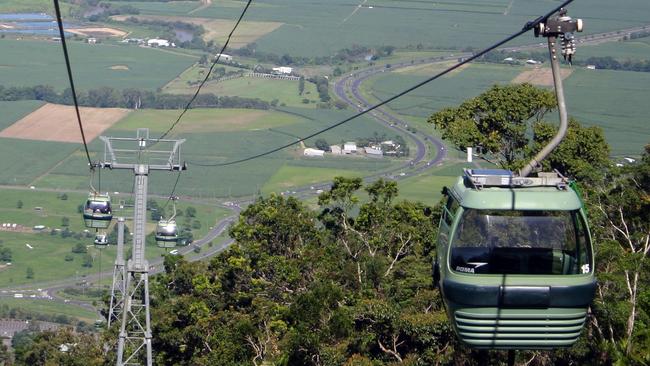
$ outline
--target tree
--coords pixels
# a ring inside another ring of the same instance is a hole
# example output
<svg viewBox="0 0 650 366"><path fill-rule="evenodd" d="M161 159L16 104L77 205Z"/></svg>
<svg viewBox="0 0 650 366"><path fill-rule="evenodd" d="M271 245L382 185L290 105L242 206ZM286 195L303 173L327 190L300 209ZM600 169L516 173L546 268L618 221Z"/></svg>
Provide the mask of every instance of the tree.
<svg viewBox="0 0 650 366"><path fill-rule="evenodd" d="M12 252L10 248L2 247L0 247L0 261L5 262L11 262L12 260Z"/></svg>
<svg viewBox="0 0 650 366"><path fill-rule="evenodd" d="M639 163L619 170L613 169L597 188L593 198L592 223L600 242L597 253L599 278L597 296L594 306L596 319L593 324L601 340L608 341L611 347L618 351L618 357L627 360L650 359L650 353L646 347L649 337L647 326L650 316L650 262L648 258L650 251L650 145L647 145Z"/></svg>
<svg viewBox="0 0 650 366"><path fill-rule="evenodd" d="M29 279L33 279L34 277L34 269L33 271L32 267L27 267L26 272L26 278Z"/></svg>
<svg viewBox="0 0 650 366"><path fill-rule="evenodd" d="M86 253L83 257L82 262L82 266L87 268L91 268L93 266L93 262L94 262L93 258L90 254Z"/></svg>
<svg viewBox="0 0 650 366"><path fill-rule="evenodd" d="M16 208L21 209L23 208L23 202L22 200L18 200L16 204Z"/></svg>
<svg viewBox="0 0 650 366"><path fill-rule="evenodd" d="M186 208L185 213L187 217L195 218L197 212L196 208L190 206Z"/></svg>
<svg viewBox="0 0 650 366"><path fill-rule="evenodd" d="M66 254L64 258L65 261L68 262L73 261L74 259L74 257L70 254Z"/></svg>
<svg viewBox="0 0 650 366"><path fill-rule="evenodd" d="M299 79L299 83L298 88L299 96L302 96L304 92L305 86L305 79L302 75Z"/></svg>
<svg viewBox="0 0 650 366"><path fill-rule="evenodd" d="M610 148L606 141L603 130L599 126L585 127L581 126L576 119L570 118L566 136L562 142L542 163L545 172L557 170L565 176L573 177L584 184L602 181L605 172L611 164L609 158ZM555 135L557 131L557 127L544 121L533 124L533 142L526 157L531 158L547 144Z"/></svg>
<svg viewBox="0 0 650 366"><path fill-rule="evenodd" d="M71 220L67 217L63 217L62 219L62 223L61 225L65 227L68 227L69 225L69 221Z"/></svg>
<svg viewBox="0 0 650 366"><path fill-rule="evenodd" d="M325 151L330 151L330 146L326 140L321 138L320 138L315 141L315 146L319 149Z"/></svg>
<svg viewBox="0 0 650 366"><path fill-rule="evenodd" d="M529 84L517 84L519 85L495 86L478 96L464 102L456 108L447 108L435 113L428 118L428 122L434 124L437 129L442 129L442 137L451 141L459 148L463 150L467 147L481 147L483 151L487 153L486 157L494 159L498 164L507 169L518 169L524 165L524 154L529 143L529 139L526 135L528 121L540 122L546 114L556 106L555 96L549 91L535 87Z"/></svg>
<svg viewBox="0 0 650 366"><path fill-rule="evenodd" d="M87 253L87 249L85 245L83 243L79 242L80 243L75 244L72 249L72 253L82 254L83 253Z"/></svg>

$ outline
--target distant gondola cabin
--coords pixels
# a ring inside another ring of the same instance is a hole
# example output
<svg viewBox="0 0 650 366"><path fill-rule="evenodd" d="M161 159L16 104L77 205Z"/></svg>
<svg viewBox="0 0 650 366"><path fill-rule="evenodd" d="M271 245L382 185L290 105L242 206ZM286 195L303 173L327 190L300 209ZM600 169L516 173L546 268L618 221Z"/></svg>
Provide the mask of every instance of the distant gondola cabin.
<svg viewBox="0 0 650 366"><path fill-rule="evenodd" d="M113 216L112 212L110 196L108 194L90 193L84 207L83 216L86 227L91 228L104 229L109 227Z"/></svg>

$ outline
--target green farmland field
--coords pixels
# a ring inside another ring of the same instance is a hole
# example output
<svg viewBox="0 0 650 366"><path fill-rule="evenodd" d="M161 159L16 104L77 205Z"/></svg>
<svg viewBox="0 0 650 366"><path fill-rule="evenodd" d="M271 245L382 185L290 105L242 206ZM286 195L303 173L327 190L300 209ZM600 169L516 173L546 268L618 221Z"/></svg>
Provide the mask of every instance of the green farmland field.
<svg viewBox="0 0 650 366"><path fill-rule="evenodd" d="M360 1L334 0L315 2L296 2L292 0L261 0L254 2L246 15L246 21L269 21L285 23L280 28L256 41L259 50L280 55L287 53L291 55L310 56L332 55L335 51L355 45L376 46L386 45L401 46L421 44L425 47L438 47L462 49L466 47L483 47L519 30L527 22L557 6L557 2L550 0L488 0L453 0L442 2L371 0L359 8ZM629 0L623 7L606 0L593 0L573 3L570 14L586 19L586 34L621 29L646 24L650 16L650 8L645 0ZM240 13L244 3L229 1L214 1L210 7L201 8L194 2L155 3L151 2L128 2L140 9L142 15L167 15L227 19L235 19ZM535 43L531 35L518 38L513 44Z"/></svg>
<svg viewBox="0 0 650 366"><path fill-rule="evenodd" d="M4 13L15 12L46 12L51 14L55 13L54 12L53 2L48 0L4 0L0 2L0 12ZM61 7L62 12L67 13L72 6L68 3L62 2Z"/></svg>
<svg viewBox="0 0 650 366"><path fill-rule="evenodd" d="M0 169L0 184L7 185L27 185L43 174L45 174L59 162L65 158L75 150L79 148L79 144L55 142L51 142L5 138L0 138Z"/></svg>
<svg viewBox="0 0 650 366"><path fill-rule="evenodd" d="M591 70L575 67L573 72L564 82L569 113L586 125L600 126L605 132L607 140L612 147L612 155L639 155L643 146L649 142L650 128L646 117L650 112L650 105L646 101L650 95L650 73L602 70ZM528 67L490 64L473 64L468 68L439 80L413 92L388 105L397 113L425 118L441 108L455 106L464 100L475 96L486 90L494 84L508 83ZM384 73L368 82L364 87L364 92L369 96L383 99L425 78L422 69L415 69L411 72L398 72ZM548 115L549 120L557 120L556 112Z"/></svg>
<svg viewBox="0 0 650 366"><path fill-rule="evenodd" d="M342 159L338 158L310 159L302 157L302 149L297 145L279 152L241 164L218 167L202 167L196 164L213 164L227 162L254 155L295 140L297 136L303 136L328 126L348 116L350 111L287 108L285 112L274 111L213 109L190 110L170 137L187 139L181 148L183 160L188 161L189 169L181 175L177 193L199 197L225 197L251 195L261 190L280 168L288 164L294 166L365 171L383 170L395 164L395 160L362 158ZM87 172L84 154L75 153L34 184L40 187L76 189L87 189ZM133 113L104 133L113 136L132 136L138 127L149 127L154 137L168 128L177 115L178 111L142 110ZM372 137L375 133L393 138L395 133L366 118L361 118L351 123L332 130L320 136L333 144L365 137ZM129 192L132 188L132 173L122 171L103 172L102 179L103 190ZM151 176L149 191L154 194L168 194L175 182L176 175L163 172L153 172ZM91 152L103 152L103 145L98 141L94 141L89 145ZM307 141L306 146L314 146L315 138Z"/></svg>
<svg viewBox="0 0 650 366"><path fill-rule="evenodd" d="M23 117L34 111L43 105L44 103L40 101L14 101L8 102L4 101L0 101L0 131L5 128L9 126Z"/></svg>
<svg viewBox="0 0 650 366"><path fill-rule="evenodd" d="M577 56L581 59L586 59L589 57L605 57L609 56L622 61L629 60L646 60L650 59L650 37L643 38L625 41L614 42L591 46L580 47Z"/></svg>
<svg viewBox="0 0 650 366"><path fill-rule="evenodd" d="M201 92L227 96L236 96L250 98L258 98L267 101L277 99L279 104L284 104L291 107L300 107L310 105L302 102L306 98L313 108L316 102L320 102L315 84L309 82L305 82L305 87L303 96L298 94L299 81L270 79L249 77L243 77L224 81L216 82L207 82ZM164 89L165 92L176 94L192 94L196 89L196 85L190 86L180 80L169 84Z"/></svg>
<svg viewBox="0 0 650 366"><path fill-rule="evenodd" d="M117 89L134 88L153 90L164 85L196 61L195 57L169 52L163 50L133 46L101 44L91 45L79 42L69 42L69 51L74 72L76 86L78 90L85 90L107 86ZM0 52L3 56L0 62L0 78L3 87L19 86L50 85L61 91L69 86L60 43L35 40L14 40L6 38L0 40Z"/></svg>

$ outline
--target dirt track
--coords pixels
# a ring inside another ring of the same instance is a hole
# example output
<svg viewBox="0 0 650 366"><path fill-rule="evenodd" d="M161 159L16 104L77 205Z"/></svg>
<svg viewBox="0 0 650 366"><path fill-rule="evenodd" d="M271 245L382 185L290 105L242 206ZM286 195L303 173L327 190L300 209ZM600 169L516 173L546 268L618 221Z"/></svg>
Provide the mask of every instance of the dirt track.
<svg viewBox="0 0 650 366"><path fill-rule="evenodd" d="M73 106L67 106L51 104L46 104L0 132L0 137L48 141L81 143L82 139ZM87 142L91 141L129 113L129 109L109 108L97 108L81 107L80 112Z"/></svg>
<svg viewBox="0 0 650 366"><path fill-rule="evenodd" d="M534 85L543 86L553 86L553 79L552 72L550 68L535 68L533 69L524 71L512 80L512 83L520 84L521 83L529 83ZM561 75L563 80L570 76L574 69L561 69Z"/></svg>

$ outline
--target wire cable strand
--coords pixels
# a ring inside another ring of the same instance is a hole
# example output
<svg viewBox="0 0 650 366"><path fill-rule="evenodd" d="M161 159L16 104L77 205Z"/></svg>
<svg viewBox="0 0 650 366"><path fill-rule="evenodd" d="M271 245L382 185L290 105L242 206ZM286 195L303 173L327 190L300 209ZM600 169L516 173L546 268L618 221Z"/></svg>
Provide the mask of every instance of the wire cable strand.
<svg viewBox="0 0 650 366"><path fill-rule="evenodd" d="M214 62L212 64L204 79L200 84L194 94L176 120L169 129L158 138L156 142L165 138L176 126L191 106L191 105L198 96L201 90L204 85L208 80L213 70L218 63L221 56L229 44L232 36L242 20L249 8L253 0L248 0L237 21L228 36L226 41L222 47Z"/></svg>
<svg viewBox="0 0 650 366"><path fill-rule="evenodd" d="M228 162L220 163L205 163L189 161L186 163L202 167L219 167L233 165L242 163L263 157L279 151L333 129L366 114L391 102L431 82L468 63L526 33L531 30L543 21L575 0L567 0L546 14L532 21L527 22L525 26L519 31L490 46L460 62L417 84L393 96L367 108L343 120L323 129L287 144L272 149L262 153L257 154L244 158Z"/></svg>
<svg viewBox="0 0 650 366"><path fill-rule="evenodd" d="M158 138L154 144L165 138L176 126L180 121L184 115L189 109L194 101L199 95L200 91L211 75L213 70L218 63L222 55L229 44L232 37L252 3L252 0L248 0L239 17L229 34L219 53L215 59L205 77L198 87L194 94L176 120L169 129ZM181 176L181 171L179 170L177 177L169 197L163 207L163 211L165 209L174 195Z"/></svg>
<svg viewBox="0 0 650 366"><path fill-rule="evenodd" d="M181 171L179 170L177 175L176 180L174 184L171 192L167 200L163 206L162 209L163 212L173 198L178 184L180 180L181 175Z"/></svg>
<svg viewBox="0 0 650 366"><path fill-rule="evenodd" d="M57 20L60 37L65 60L72 95L76 113L76 115L86 155L91 170L94 170L94 165L91 160L87 143L81 119L77 96L75 89L72 71L65 36L62 18L59 4L59 0L54 0L54 4Z"/></svg>

